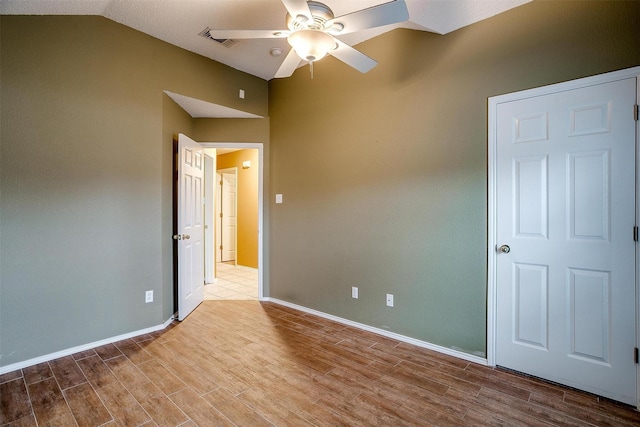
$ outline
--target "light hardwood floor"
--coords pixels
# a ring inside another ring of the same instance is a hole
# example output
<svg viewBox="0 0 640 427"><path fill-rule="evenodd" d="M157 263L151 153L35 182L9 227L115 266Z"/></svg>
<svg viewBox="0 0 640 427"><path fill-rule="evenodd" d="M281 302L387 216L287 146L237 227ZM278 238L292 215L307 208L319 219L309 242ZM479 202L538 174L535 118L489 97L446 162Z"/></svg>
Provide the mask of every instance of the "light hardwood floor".
<svg viewBox="0 0 640 427"><path fill-rule="evenodd" d="M549 426L640 426L640 414L629 407L504 371L492 369L386 338L270 303L251 301L206 301L183 322L172 324L167 330L108 345L0 376L0 425L22 426L290 426L456 425Z"/></svg>

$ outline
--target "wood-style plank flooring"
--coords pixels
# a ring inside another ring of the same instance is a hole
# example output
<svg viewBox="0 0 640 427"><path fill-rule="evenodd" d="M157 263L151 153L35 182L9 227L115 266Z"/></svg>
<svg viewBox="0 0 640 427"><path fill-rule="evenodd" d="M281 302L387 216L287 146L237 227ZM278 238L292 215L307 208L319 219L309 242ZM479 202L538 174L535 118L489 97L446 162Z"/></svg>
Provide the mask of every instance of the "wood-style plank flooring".
<svg viewBox="0 0 640 427"><path fill-rule="evenodd" d="M370 426L378 425L395 426L415 425L472 426L639 426L640 414L629 407L504 371L485 367L353 328L271 303L252 301L206 301L182 323L175 323L163 331L103 346L0 376L0 426Z"/></svg>

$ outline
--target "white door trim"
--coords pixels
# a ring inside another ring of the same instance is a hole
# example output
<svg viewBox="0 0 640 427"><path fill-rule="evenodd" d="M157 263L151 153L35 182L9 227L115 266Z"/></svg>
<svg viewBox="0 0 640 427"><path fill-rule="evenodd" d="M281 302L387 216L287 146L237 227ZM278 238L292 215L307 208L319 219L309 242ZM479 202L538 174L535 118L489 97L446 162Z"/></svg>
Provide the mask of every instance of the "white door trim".
<svg viewBox="0 0 640 427"><path fill-rule="evenodd" d="M234 250L235 254L233 262L236 267L238 264L238 225L237 221L238 209L238 176L239 176L237 167L231 167L233 168L217 169L216 174L221 176L220 180L223 180L222 174L233 174L235 177L235 184L234 211L236 215L236 222L234 229L235 236L234 237L235 246ZM222 243L222 237L224 233L222 231L222 226L219 214L216 219L220 224L220 232L218 236L219 242L216 242L216 251L220 251L220 257L216 256L217 263L223 259L222 252L219 248ZM218 213L225 213L220 210L223 203L222 201L224 196L222 188L220 191L217 206ZM218 183L219 188L222 184Z"/></svg>
<svg viewBox="0 0 640 427"><path fill-rule="evenodd" d="M622 70L551 85L488 98L488 241L487 312L487 364L495 367L496 341L497 286L496 269L497 225L496 221L497 199L497 184L496 180L497 172L497 106L502 103L576 89L583 87L612 82L640 76L640 67ZM637 266L636 277L636 312L640 314L640 301L638 287L640 273ZM636 121L636 145L640 136L640 124ZM640 200L640 194L638 182L636 182L636 201ZM640 265L640 257L636 248L636 266ZM637 315L636 326L637 334L640 329L640 321ZM638 215L639 208L636 204L636 224L640 223ZM637 368L638 380L640 385L640 372ZM640 342L640 336L636 336L636 343ZM636 394L640 397L640 388ZM640 86L635 96L640 93ZM640 156L636 164L640 161Z"/></svg>
<svg viewBox="0 0 640 427"><path fill-rule="evenodd" d="M205 198L205 211L204 218L205 228L204 232L205 236L205 267L205 283L212 283L215 279L215 273L214 256L210 253L212 248L215 248L215 224L210 224L211 220L215 218L211 210L215 205L215 170L216 158L211 156L205 149L205 153L204 157L205 161Z"/></svg>
<svg viewBox="0 0 640 427"><path fill-rule="evenodd" d="M259 168L258 175L258 298L261 302L265 300L263 284L264 266L264 210L263 206L264 196L264 143L214 142L200 142L200 144L206 148L226 148L249 149L258 149L258 163Z"/></svg>

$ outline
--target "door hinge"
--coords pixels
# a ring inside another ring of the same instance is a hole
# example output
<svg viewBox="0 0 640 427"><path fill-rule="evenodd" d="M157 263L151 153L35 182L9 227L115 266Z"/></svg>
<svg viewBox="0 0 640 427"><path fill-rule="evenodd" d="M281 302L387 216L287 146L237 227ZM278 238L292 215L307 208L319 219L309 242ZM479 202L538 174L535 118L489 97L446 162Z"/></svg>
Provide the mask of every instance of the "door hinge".
<svg viewBox="0 0 640 427"><path fill-rule="evenodd" d="M219 217L222 218L223 218L223 213L220 213Z"/></svg>
<svg viewBox="0 0 640 427"><path fill-rule="evenodd" d="M640 120L639 119L640 112L639 111L640 109L638 104L635 104L634 107L634 120L636 121Z"/></svg>
<svg viewBox="0 0 640 427"><path fill-rule="evenodd" d="M639 350L636 346L636 348L634 348L634 361L637 365L639 362Z"/></svg>
<svg viewBox="0 0 640 427"><path fill-rule="evenodd" d="M223 181L221 180L219 183L220 187L221 186L223 185Z"/></svg>
<svg viewBox="0 0 640 427"><path fill-rule="evenodd" d="M637 242L639 238L639 230L638 226L634 226L633 229L633 240Z"/></svg>
<svg viewBox="0 0 640 427"><path fill-rule="evenodd" d="M220 250L223 250L223 246L221 244L219 247Z"/></svg>

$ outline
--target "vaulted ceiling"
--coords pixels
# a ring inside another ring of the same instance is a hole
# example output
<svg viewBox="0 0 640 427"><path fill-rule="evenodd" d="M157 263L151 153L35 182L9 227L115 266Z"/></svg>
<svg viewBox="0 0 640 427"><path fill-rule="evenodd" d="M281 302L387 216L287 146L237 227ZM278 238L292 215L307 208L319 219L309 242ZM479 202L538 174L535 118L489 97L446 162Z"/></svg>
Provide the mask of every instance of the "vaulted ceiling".
<svg viewBox="0 0 640 427"><path fill-rule="evenodd" d="M287 11L280 0L0 0L0 14L43 15L100 15L172 44L267 80L272 79L285 57L289 49L286 39L264 39L242 40L224 44L200 35L208 29L286 29L285 18ZM409 13L409 21L348 34L337 37L343 42L353 45L399 27L445 34L523 4L531 0L405 0ZM321 0L339 16L388 2L390 0ZM279 56L274 56L269 52L275 47L285 52ZM374 58L381 62L385 58Z"/></svg>

